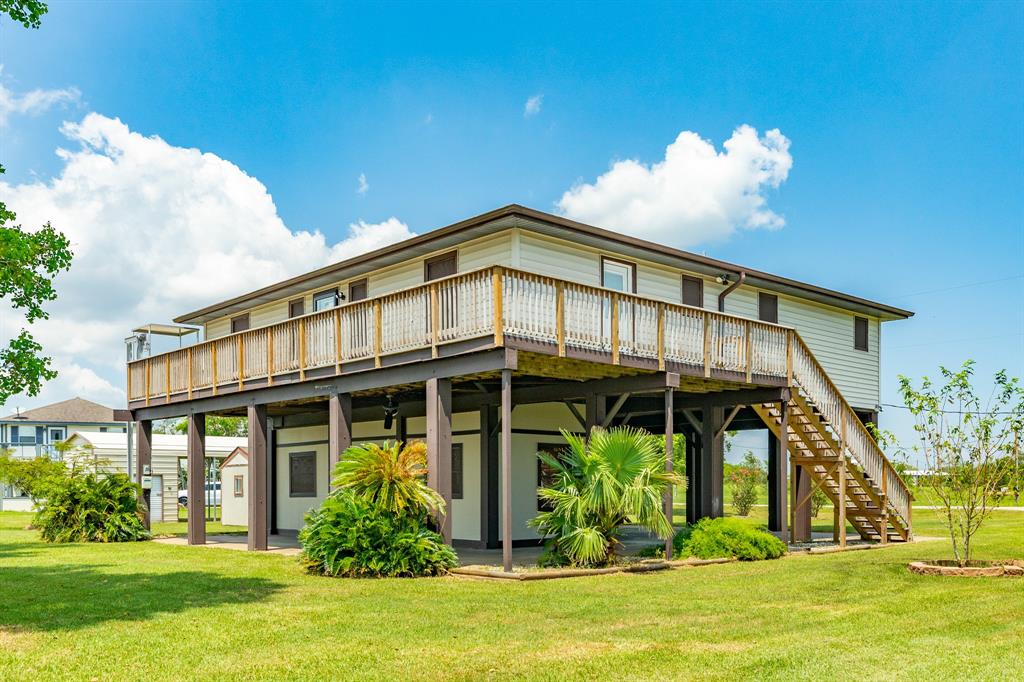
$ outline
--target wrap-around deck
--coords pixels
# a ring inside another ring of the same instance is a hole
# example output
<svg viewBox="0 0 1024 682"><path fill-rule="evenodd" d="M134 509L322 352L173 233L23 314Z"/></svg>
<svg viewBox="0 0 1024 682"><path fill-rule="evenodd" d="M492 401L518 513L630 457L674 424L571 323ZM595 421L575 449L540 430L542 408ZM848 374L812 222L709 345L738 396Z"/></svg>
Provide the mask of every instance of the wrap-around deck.
<svg viewBox="0 0 1024 682"><path fill-rule="evenodd" d="M848 484L872 511L863 520L885 541L889 523L902 538L910 537L910 491L794 328L538 275L507 267L495 266L462 273L413 287L210 340L192 346L128 363L127 384L130 409L357 372L497 347L509 347L553 358L584 361L622 373L668 371L724 387L784 386L793 388L797 420L781 423L791 448L816 468L826 491L846 499ZM780 426L767 405L758 410L770 428Z"/></svg>

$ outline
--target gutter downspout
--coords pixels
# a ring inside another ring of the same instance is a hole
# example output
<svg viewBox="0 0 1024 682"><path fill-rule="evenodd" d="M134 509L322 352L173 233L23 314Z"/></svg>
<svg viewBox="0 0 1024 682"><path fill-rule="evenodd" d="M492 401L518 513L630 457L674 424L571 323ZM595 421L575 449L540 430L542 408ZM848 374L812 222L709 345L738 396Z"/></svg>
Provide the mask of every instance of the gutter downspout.
<svg viewBox="0 0 1024 682"><path fill-rule="evenodd" d="M718 312L725 312L725 298L736 289L744 283L746 276L745 270L738 273L738 279L721 292L718 297Z"/></svg>

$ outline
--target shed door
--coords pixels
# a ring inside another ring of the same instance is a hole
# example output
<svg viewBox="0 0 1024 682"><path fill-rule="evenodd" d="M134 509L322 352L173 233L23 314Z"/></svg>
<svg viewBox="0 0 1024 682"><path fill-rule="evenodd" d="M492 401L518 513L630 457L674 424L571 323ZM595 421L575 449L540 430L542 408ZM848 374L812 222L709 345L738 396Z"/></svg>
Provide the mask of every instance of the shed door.
<svg viewBox="0 0 1024 682"><path fill-rule="evenodd" d="M151 522L159 522L163 521L163 480L162 475L154 475L152 478L152 487L150 493L150 518Z"/></svg>

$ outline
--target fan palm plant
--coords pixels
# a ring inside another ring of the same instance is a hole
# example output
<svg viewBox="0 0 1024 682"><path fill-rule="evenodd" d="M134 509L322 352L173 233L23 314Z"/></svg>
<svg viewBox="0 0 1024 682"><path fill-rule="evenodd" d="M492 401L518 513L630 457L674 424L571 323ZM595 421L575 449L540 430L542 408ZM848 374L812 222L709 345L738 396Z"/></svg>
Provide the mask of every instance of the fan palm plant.
<svg viewBox="0 0 1024 682"><path fill-rule="evenodd" d="M335 477L331 484L340 489L346 490L379 508L399 515L408 514L415 516L437 513L444 514L445 506L443 498L427 485L427 447L420 441L403 443L395 441L388 441L381 445L371 443L351 446L344 453L334 472Z"/></svg>
<svg viewBox="0 0 1024 682"><path fill-rule="evenodd" d="M552 484L539 490L537 495L551 507L530 521L548 540L549 551L566 563L582 566L606 565L613 562L621 546L618 538L623 524L638 524L664 539L672 536L672 526L662 510L663 495L669 485L683 485L684 479L677 474L666 471L664 455L646 432L635 428L619 427L608 430L593 428L588 442L579 436L563 430L562 434L568 444L560 458L543 452L537 454L555 475Z"/></svg>

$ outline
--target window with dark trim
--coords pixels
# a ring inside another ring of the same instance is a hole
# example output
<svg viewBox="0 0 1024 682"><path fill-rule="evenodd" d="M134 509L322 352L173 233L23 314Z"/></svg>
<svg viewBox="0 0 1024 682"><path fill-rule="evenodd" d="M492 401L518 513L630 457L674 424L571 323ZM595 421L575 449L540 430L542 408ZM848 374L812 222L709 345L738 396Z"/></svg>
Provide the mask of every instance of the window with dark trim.
<svg viewBox="0 0 1024 682"><path fill-rule="evenodd" d="M354 302L368 298L368 280L364 278L350 283L348 289L348 298L350 302Z"/></svg>
<svg viewBox="0 0 1024 682"><path fill-rule="evenodd" d="M313 312L315 312L335 307L338 303L338 288L328 289L314 294L312 301Z"/></svg>
<svg viewBox="0 0 1024 682"><path fill-rule="evenodd" d="M231 319L231 333L235 333L248 330L250 326L250 317L249 313L245 313L232 318Z"/></svg>
<svg viewBox="0 0 1024 682"><path fill-rule="evenodd" d="M683 275L682 278L682 304L697 307L703 307L703 280L699 278Z"/></svg>
<svg viewBox="0 0 1024 682"><path fill-rule="evenodd" d="M424 261L424 281L430 281L456 274L457 272L457 251L451 251L429 259Z"/></svg>
<svg viewBox="0 0 1024 682"><path fill-rule="evenodd" d="M555 479L556 471L546 463L539 457L537 457L537 488L550 487ZM538 443L537 448L538 452L542 452L550 455L561 461L565 450L567 446L565 444L545 443ZM537 496L537 511L551 511L552 507L548 502Z"/></svg>
<svg viewBox="0 0 1024 682"><path fill-rule="evenodd" d="M772 323L778 323L778 296L762 292L758 292L758 316L759 320Z"/></svg>
<svg viewBox="0 0 1024 682"><path fill-rule="evenodd" d="M859 317L854 317L854 350L869 351L869 324L867 318Z"/></svg>
<svg viewBox="0 0 1024 682"><path fill-rule="evenodd" d="M304 315L304 298L299 298L288 302L288 315L290 319Z"/></svg>
<svg viewBox="0 0 1024 682"><path fill-rule="evenodd" d="M242 475L235 475L233 481L233 489L235 497L242 497L244 494L244 479Z"/></svg>
<svg viewBox="0 0 1024 682"><path fill-rule="evenodd" d="M317 497L317 482L316 469L317 457L315 452L298 452L289 454L289 497Z"/></svg>
<svg viewBox="0 0 1024 682"><path fill-rule="evenodd" d="M463 499L464 491L464 469L463 446L461 443L452 443L452 474L451 487L452 499Z"/></svg>

